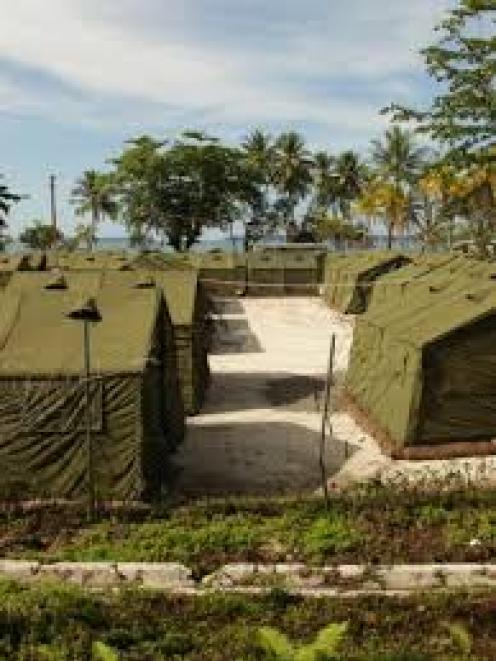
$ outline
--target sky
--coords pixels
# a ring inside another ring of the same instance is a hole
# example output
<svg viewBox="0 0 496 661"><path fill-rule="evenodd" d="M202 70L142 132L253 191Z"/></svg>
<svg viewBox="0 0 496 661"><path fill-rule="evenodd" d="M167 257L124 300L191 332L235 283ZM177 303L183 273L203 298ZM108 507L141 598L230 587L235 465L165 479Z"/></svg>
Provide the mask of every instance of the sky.
<svg viewBox="0 0 496 661"><path fill-rule="evenodd" d="M436 40L432 30L453 0L118 0L0 0L4 6L0 26L0 172L4 173L11 188L28 196L12 213L10 225L14 235L34 220L49 217L48 175L57 175L59 212L61 228L70 233L75 221L69 198L75 180L84 169L107 167L107 160L118 154L125 140L142 133L172 137L185 128L200 128L231 142L241 141L251 128L260 127L275 133L288 129L302 131L311 147L337 151L351 147L366 155L370 140L381 135L388 121L378 111L393 100L418 106L427 102L434 92L418 50ZM100 230L100 236L123 236L123 229L107 222Z"/></svg>

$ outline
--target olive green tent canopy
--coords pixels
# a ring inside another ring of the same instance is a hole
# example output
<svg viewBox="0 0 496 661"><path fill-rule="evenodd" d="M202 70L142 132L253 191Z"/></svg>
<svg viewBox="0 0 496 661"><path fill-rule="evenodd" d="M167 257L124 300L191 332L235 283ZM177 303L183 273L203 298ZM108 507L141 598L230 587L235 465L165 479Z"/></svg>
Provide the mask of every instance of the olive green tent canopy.
<svg viewBox="0 0 496 661"><path fill-rule="evenodd" d="M192 259L194 264L199 271L200 277L207 292L221 296L237 295L245 293L247 276L246 259L243 254L218 250L201 253L192 253Z"/></svg>
<svg viewBox="0 0 496 661"><path fill-rule="evenodd" d="M52 264L60 266L57 270L100 275L107 283L128 282L130 285L148 277L164 295L168 312L166 326L172 325L173 331L170 341L170 346L175 347L178 374L182 389L184 410L189 414L194 414L199 411L203 402L209 379L208 356L209 340L207 319L208 313L208 302L196 269L192 268L193 256L180 254L151 252L147 252L137 255L126 253L82 253L66 255L63 260L58 255L53 255ZM166 327L166 338L170 336Z"/></svg>
<svg viewBox="0 0 496 661"><path fill-rule="evenodd" d="M122 287L114 282L112 287L97 273L77 273L65 274L66 287L56 285L58 278L51 273L18 273L13 276L9 285L5 291L0 312L1 325L0 330L0 368L3 374L35 374L54 375L79 374L82 368L81 355L81 329L65 316L75 304L85 296L96 297L106 322L94 327L93 358L94 369L100 373L127 372L141 372L150 352L151 328L155 322L159 301L156 292L137 291L131 287Z"/></svg>
<svg viewBox="0 0 496 661"><path fill-rule="evenodd" d="M396 451L406 446L441 444L454 441L488 440L496 436L496 383L494 376L496 365L496 274L493 266L461 257L406 285L400 300L390 301L358 319L347 379L347 390L353 400L387 440L388 449Z"/></svg>
<svg viewBox="0 0 496 661"><path fill-rule="evenodd" d="M85 494L87 469L83 331L83 323L67 317L82 296L94 298L103 320L91 326L91 428L94 438L97 491L101 498L123 499L147 497L160 490L163 483L170 432L169 403L174 394L167 391L163 365L162 297L158 289L129 287L127 283L107 283L99 273L30 274L15 274L2 296L0 303L0 445L1 486L5 487L11 476L27 481L25 493L37 496L77 498Z"/></svg>
<svg viewBox="0 0 496 661"><path fill-rule="evenodd" d="M410 262L410 258L399 253L389 252L366 252L347 255L337 255L333 254L327 255L324 280L324 297L329 306L341 312L349 314L362 314L367 308L374 284L379 278L388 273L404 266Z"/></svg>
<svg viewBox="0 0 496 661"><path fill-rule="evenodd" d="M0 254L0 288L5 287L8 283L13 273L20 271L25 271L32 270L31 260L29 254Z"/></svg>
<svg viewBox="0 0 496 661"><path fill-rule="evenodd" d="M134 256L130 253L123 251L97 251L93 252L77 251L68 251L56 250L47 253L47 269L88 271L99 270L126 270L132 263Z"/></svg>
<svg viewBox="0 0 496 661"><path fill-rule="evenodd" d="M426 276L437 269L447 265L456 260L456 255L452 253L435 254L421 255L413 257L411 263L402 267L403 268L385 274L381 276L377 286L372 288L369 304L367 310L369 312L376 309L379 306L390 300L396 300L401 297L407 285L418 279Z"/></svg>
<svg viewBox="0 0 496 661"><path fill-rule="evenodd" d="M248 293L257 296L272 296L284 294L284 261L282 253L274 250L268 251L261 250L252 252L247 255L248 283Z"/></svg>
<svg viewBox="0 0 496 661"><path fill-rule="evenodd" d="M175 349L179 379L181 384L185 411L192 416L199 411L203 403L209 380L208 351L210 342L208 323L208 301L196 270L190 269L167 269L157 270L141 269L122 272L106 272L104 277L107 282L119 282L126 281L139 287L146 279L163 292L173 330L173 342Z"/></svg>
<svg viewBox="0 0 496 661"><path fill-rule="evenodd" d="M195 256L190 253L173 253L155 252L147 251L139 254L132 259L132 263L134 267L152 270L158 270L171 269L175 270L196 268L196 263Z"/></svg>

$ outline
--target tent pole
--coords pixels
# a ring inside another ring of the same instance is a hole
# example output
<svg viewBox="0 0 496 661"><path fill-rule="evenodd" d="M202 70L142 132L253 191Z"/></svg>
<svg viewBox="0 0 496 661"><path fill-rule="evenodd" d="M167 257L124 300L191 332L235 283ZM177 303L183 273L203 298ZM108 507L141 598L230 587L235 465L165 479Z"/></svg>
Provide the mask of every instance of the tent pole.
<svg viewBox="0 0 496 661"><path fill-rule="evenodd" d="M84 351L85 373L86 432L87 473L88 489L88 518L93 522L95 515L95 491L94 478L93 455L92 437L91 430L91 403L90 380L90 322L84 319Z"/></svg>

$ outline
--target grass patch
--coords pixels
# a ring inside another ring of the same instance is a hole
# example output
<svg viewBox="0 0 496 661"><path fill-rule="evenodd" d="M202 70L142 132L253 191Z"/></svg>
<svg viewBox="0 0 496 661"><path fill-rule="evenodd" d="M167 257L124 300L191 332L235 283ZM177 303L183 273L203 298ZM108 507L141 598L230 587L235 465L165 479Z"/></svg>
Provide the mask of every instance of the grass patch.
<svg viewBox="0 0 496 661"><path fill-rule="evenodd" d="M197 576L209 572L228 562L253 562L362 563L366 564L412 562L487 562L496 554L496 492L456 492L433 495L417 492L372 487L345 494L334 494L329 513L320 500L246 499L203 501L138 512L104 513L98 522L89 525L81 512L55 507L26 514L13 513L0 515L0 553L6 557L23 557L53 561L58 560L161 561L180 562L192 567Z"/></svg>
<svg viewBox="0 0 496 661"><path fill-rule="evenodd" d="M16 660L122 659L145 660L175 659L219 661L226 660L260 661L269 658L260 642L260 632L270 630L287 643L287 650L317 649L316 644L331 632L339 631L339 659L361 661L405 661L436 659L496 659L496 641L493 634L496 603L493 595L468 593L398 599L366 598L351 600L329 599L307 600L286 595L278 591L263 597L218 594L191 598L136 591L126 591L106 595L81 591L77 588L50 584L24 587L0 580L0 657Z"/></svg>

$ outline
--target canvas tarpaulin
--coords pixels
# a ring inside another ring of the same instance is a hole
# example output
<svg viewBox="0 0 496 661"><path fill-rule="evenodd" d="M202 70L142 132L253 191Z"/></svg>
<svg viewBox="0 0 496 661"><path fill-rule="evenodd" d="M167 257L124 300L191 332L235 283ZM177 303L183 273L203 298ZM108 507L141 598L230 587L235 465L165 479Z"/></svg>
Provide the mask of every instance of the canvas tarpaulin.
<svg viewBox="0 0 496 661"><path fill-rule="evenodd" d="M492 265L460 257L407 284L401 297L379 306L359 319L356 328L347 380L347 389L354 402L384 434L392 451L408 446L488 439L496 436L496 381L494 377L496 362L496 282Z"/></svg>
<svg viewBox="0 0 496 661"><path fill-rule="evenodd" d="M247 269L245 256L234 252L226 252L214 250L206 253L194 253L195 264L199 271L200 280L202 280L207 292L221 296L238 295L243 294L246 289Z"/></svg>
<svg viewBox="0 0 496 661"><path fill-rule="evenodd" d="M207 318L208 312L208 304L204 289L199 281L197 269L191 266L198 260L194 254L183 254L150 252L143 252L138 255L120 254L81 253L75 256L67 255L62 259L53 255L52 264L63 264L64 271L94 274L99 273L106 281L136 283L141 279L148 278L162 291L166 302L167 314L163 319L166 342L164 361L166 368L165 378L169 380L176 370L180 381L183 398L183 408L186 413L193 414L198 412L203 402L209 379L208 356L209 339ZM181 423L182 416L177 416L175 437L178 441L183 437L184 427ZM173 346L175 355L171 355Z"/></svg>
<svg viewBox="0 0 496 661"><path fill-rule="evenodd" d="M209 380L208 351L209 347L208 301L196 271L188 268L175 269L165 268L159 270L140 268L125 272L106 273L105 277L107 281L126 281L130 283L148 280L163 293L168 313L164 323L167 329L171 326L172 332L166 331L166 335L174 346L174 357L168 349L166 362L175 358L182 393L185 412L191 415L199 411L203 403Z"/></svg>
<svg viewBox="0 0 496 661"><path fill-rule="evenodd" d="M159 292L103 283L100 274L65 274L67 288L49 288L53 274L16 274L3 294L0 309L0 462L4 479L18 475L27 482L26 493L42 497L77 498L85 495L87 470L86 444L82 405L83 389L83 332L81 323L67 318L66 314L83 293L96 298L103 321L91 327L91 428L94 435L94 457L98 496L107 499L133 499L145 497L159 490L163 481L167 450L165 409L166 395L162 382L160 311L163 303Z"/></svg>
<svg viewBox="0 0 496 661"><path fill-rule="evenodd" d="M367 252L348 255L328 255L326 261L324 289L324 297L329 306L341 312L348 314L362 314L367 308L375 282L382 276L403 267L410 262L410 258L399 253L389 252Z"/></svg>
<svg viewBox="0 0 496 661"><path fill-rule="evenodd" d="M0 288L4 287L8 284L14 272L34 270L29 254L0 254Z"/></svg>
<svg viewBox="0 0 496 661"><path fill-rule="evenodd" d="M399 300L402 296L408 285L419 279L428 275L432 272L447 265L456 260L456 256L452 253L435 254L421 255L413 257L411 263L404 266L401 269L390 272L381 276L378 286L373 287L367 311L375 310L379 306L391 300Z"/></svg>

